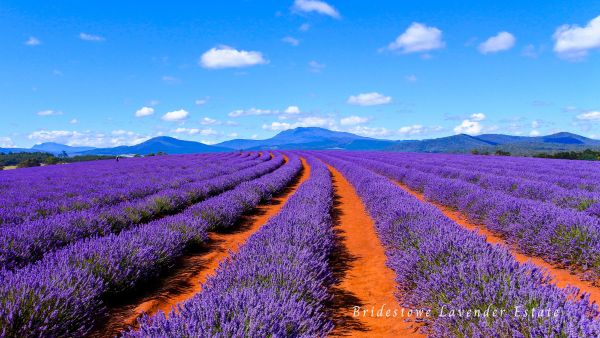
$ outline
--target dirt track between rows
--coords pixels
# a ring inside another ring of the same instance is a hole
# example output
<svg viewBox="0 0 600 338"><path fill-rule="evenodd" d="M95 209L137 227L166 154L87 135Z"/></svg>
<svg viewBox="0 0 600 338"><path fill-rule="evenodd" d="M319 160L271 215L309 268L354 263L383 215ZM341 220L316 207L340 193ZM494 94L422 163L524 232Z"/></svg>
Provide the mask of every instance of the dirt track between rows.
<svg viewBox="0 0 600 338"><path fill-rule="evenodd" d="M331 335L335 337L343 336L358 337L423 337L424 335L416 333L420 324L415 323L414 318L409 322L405 318L395 317L384 317L387 309L400 311L401 307L394 296L396 291L395 273L385 265L386 259L384 249L379 239L373 222L352 185L334 168L329 166L333 178L335 198L334 203L334 212L335 230L339 240L338 247L335 251L332 267L338 282L332 289L333 299L332 309L335 328ZM355 316L354 305L369 310L365 317L361 311L359 316ZM377 311L384 305L383 317L377 317ZM370 309L374 306L375 315L371 316Z"/></svg>
<svg viewBox="0 0 600 338"><path fill-rule="evenodd" d="M425 203L429 203L437 208L447 217L468 230L473 231L485 237L487 242L491 244L496 244L508 249L515 259L521 263L529 262L546 270L552 277L556 286L560 288L566 288L568 285L578 287L581 291L589 293L591 301L600 304L600 288L593 286L591 282L583 280L579 276L572 274L569 270L557 267L547 262L541 258L527 255L520 252L515 248L507 243L502 237L489 230L482 224L472 223L465 214L443 205L426 199L424 195L411 189L407 186L397 181L394 183L413 196Z"/></svg>
<svg viewBox="0 0 600 338"><path fill-rule="evenodd" d="M242 246L250 236L263 226L270 218L277 214L301 184L310 177L310 168L304 159L301 159L303 167L299 177L281 193L274 197L268 202L257 207L251 215L244 216L237 226L230 231L213 232L209 234L209 242L198 251L191 253L179 259L175 267L140 296L127 303L109 310L108 322L92 335L98 337L113 336L129 327L136 327L138 318L144 313L152 315L160 311L168 314L179 304L189 299L202 290L202 286L208 277L214 274L219 265L223 261Z"/></svg>

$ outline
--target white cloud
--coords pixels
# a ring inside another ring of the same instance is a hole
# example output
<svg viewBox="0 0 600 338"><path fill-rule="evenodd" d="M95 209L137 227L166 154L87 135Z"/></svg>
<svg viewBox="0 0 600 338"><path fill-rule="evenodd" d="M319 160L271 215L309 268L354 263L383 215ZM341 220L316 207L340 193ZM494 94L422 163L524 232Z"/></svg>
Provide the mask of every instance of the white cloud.
<svg viewBox="0 0 600 338"><path fill-rule="evenodd" d="M79 38L84 41L99 42L105 41L105 38L101 36L84 33L83 32L79 34Z"/></svg>
<svg viewBox="0 0 600 338"><path fill-rule="evenodd" d="M280 122L276 121L269 124L263 124L262 128L266 130L279 131L301 127L318 127L335 128L335 121L331 118L314 116L316 117L306 117L298 119L295 123Z"/></svg>
<svg viewBox="0 0 600 338"><path fill-rule="evenodd" d="M403 53L425 52L428 51L442 48L446 45L442 39L442 31L435 27L429 27L423 24L414 22L409 26L407 30L396 38L396 40L389 44L387 48L390 50L399 50Z"/></svg>
<svg viewBox="0 0 600 338"><path fill-rule="evenodd" d="M563 108L562 111L565 112L570 113L575 112L579 109L575 106L567 106Z"/></svg>
<svg viewBox="0 0 600 338"><path fill-rule="evenodd" d="M7 148L12 148L16 146L10 137L0 137L0 147Z"/></svg>
<svg viewBox="0 0 600 338"><path fill-rule="evenodd" d="M297 39L290 36L285 36L287 37L282 38L282 41L292 46L298 46L300 43L301 42Z"/></svg>
<svg viewBox="0 0 600 338"><path fill-rule="evenodd" d="M205 68L210 69L237 68L252 66L269 63L263 56L261 52L255 51L236 50L236 49L226 46L221 46L210 49L201 56L200 65Z"/></svg>
<svg viewBox="0 0 600 338"><path fill-rule="evenodd" d="M211 128L204 129L192 128L185 128L181 127L174 130L172 131L179 134L197 135L195 134L198 134L204 136L211 136L218 135L218 132L214 130Z"/></svg>
<svg viewBox="0 0 600 338"><path fill-rule="evenodd" d="M365 123L369 121L369 119L365 117L355 116L348 116L350 117L345 117L340 120L340 124L344 126L358 125L361 124Z"/></svg>
<svg viewBox="0 0 600 338"><path fill-rule="evenodd" d="M78 119L74 118L70 120L69 123L72 124L77 124L79 122Z"/></svg>
<svg viewBox="0 0 600 338"><path fill-rule="evenodd" d="M184 120L188 117L189 113L188 111L182 109L174 111L168 112L164 115L162 116L162 120L171 122L175 122Z"/></svg>
<svg viewBox="0 0 600 338"><path fill-rule="evenodd" d="M300 31L305 32L309 30L310 30L311 26L309 23L303 23L299 28Z"/></svg>
<svg viewBox="0 0 600 338"><path fill-rule="evenodd" d="M217 125L221 123L217 120L212 118L206 117L205 117L201 120L201 124L204 125Z"/></svg>
<svg viewBox="0 0 600 338"><path fill-rule="evenodd" d="M375 127L363 126L359 125L351 128L348 131L355 134L368 137L384 137L389 136L393 133L392 132L386 128L382 127Z"/></svg>
<svg viewBox="0 0 600 338"><path fill-rule="evenodd" d="M357 95L353 95L349 97L347 101L349 104L363 106L367 106L382 105L389 104L393 99L389 96L385 96L379 93L375 92L371 92L367 93L362 93Z"/></svg>
<svg viewBox="0 0 600 338"><path fill-rule="evenodd" d="M161 80L168 84L173 85L181 83L181 81L179 78L172 76L166 75L161 77Z"/></svg>
<svg viewBox="0 0 600 338"><path fill-rule="evenodd" d="M482 121L486 119L486 115L482 113L475 113L470 116L470 120L475 121Z"/></svg>
<svg viewBox="0 0 600 338"><path fill-rule="evenodd" d="M301 112L300 108L297 106L288 106L285 111L286 114L300 114Z"/></svg>
<svg viewBox="0 0 600 338"><path fill-rule="evenodd" d="M300 12L304 12L308 13L311 12L315 12L320 14L329 16L333 18L339 19L341 17L338 11L334 7L323 1L315 0L295 0L294 2L293 9Z"/></svg>
<svg viewBox="0 0 600 338"><path fill-rule="evenodd" d="M326 65L313 60L308 63L310 71L315 73L319 73L320 72L327 67L326 66Z"/></svg>
<svg viewBox="0 0 600 338"><path fill-rule="evenodd" d="M24 44L28 46L37 46L41 44L41 42L38 38L31 36Z"/></svg>
<svg viewBox="0 0 600 338"><path fill-rule="evenodd" d="M138 134L134 132L121 130L116 130L108 134L86 130L86 131L45 130L44 130L39 130L28 135L28 138L39 143L44 142L56 142L72 146L112 147L120 145L131 145L140 143L149 139L150 137Z"/></svg>
<svg viewBox="0 0 600 338"><path fill-rule="evenodd" d="M145 106L136 111L135 113L135 117L142 117L149 116L153 114L154 114L154 108Z"/></svg>
<svg viewBox="0 0 600 338"><path fill-rule="evenodd" d="M243 110L241 109L233 111L228 114L228 116L233 117L250 116L271 115L279 113L276 111L266 109L250 108L251 109Z"/></svg>
<svg viewBox="0 0 600 338"><path fill-rule="evenodd" d="M529 134L531 136L536 137L534 136L539 136L540 134L540 132L539 131L534 129L535 130L531 130Z"/></svg>
<svg viewBox="0 0 600 338"><path fill-rule="evenodd" d="M418 79L416 75L410 74L412 75L409 75L405 76L405 80L408 82L409 82L413 83L417 81Z"/></svg>
<svg viewBox="0 0 600 338"><path fill-rule="evenodd" d="M588 22L588 23L584 28L577 25L563 25L557 28L553 36L555 41L554 50L560 57L572 60L579 60L586 57L588 54L589 50L600 48L600 16L597 17Z"/></svg>
<svg viewBox="0 0 600 338"><path fill-rule="evenodd" d="M37 115L40 116L55 116L64 114L60 111L48 110L43 110L45 111L41 111L37 112Z"/></svg>
<svg viewBox="0 0 600 338"><path fill-rule="evenodd" d="M600 121L600 111L590 111L577 115L577 119L579 120L586 121Z"/></svg>
<svg viewBox="0 0 600 338"><path fill-rule="evenodd" d="M468 120L463 120L462 123L454 128L454 132L458 134L464 133L465 134L480 134L483 128L480 122L476 121Z"/></svg>
<svg viewBox="0 0 600 338"><path fill-rule="evenodd" d="M479 45L478 49L480 53L485 54L494 53L511 49L515 44L516 40L514 36L509 32L503 31L492 37L491 37L484 42Z"/></svg>
<svg viewBox="0 0 600 338"><path fill-rule="evenodd" d="M399 135L405 136L409 136L422 135L437 132L442 131L444 128L440 126L436 126L428 127L418 124L414 124L416 125L404 126L402 127L397 131Z"/></svg>
<svg viewBox="0 0 600 338"><path fill-rule="evenodd" d="M205 105L208 101L208 98L203 98L205 99L199 99L195 100L195 104L199 106Z"/></svg>

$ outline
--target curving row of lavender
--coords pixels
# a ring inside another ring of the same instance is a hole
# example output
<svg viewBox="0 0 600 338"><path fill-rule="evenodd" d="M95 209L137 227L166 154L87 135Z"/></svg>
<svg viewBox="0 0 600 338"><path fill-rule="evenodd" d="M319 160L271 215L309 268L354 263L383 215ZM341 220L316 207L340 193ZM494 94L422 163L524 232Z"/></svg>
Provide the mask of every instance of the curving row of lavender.
<svg viewBox="0 0 600 338"><path fill-rule="evenodd" d="M408 155L405 160L399 155L386 155L387 159L382 159L383 155L375 160L363 159L361 163L373 170L400 182L417 191L423 192L427 198L465 213L470 218L484 224L490 229L505 236L508 242L516 245L525 253L543 257L545 260L583 272L586 278L596 281L600 278L600 219L574 210L560 208L550 203L513 197L502 192L481 188L480 186L460 180L447 179L433 174L405 167L405 161L415 161ZM357 157L350 157L354 162ZM392 165L384 162L397 163Z"/></svg>
<svg viewBox="0 0 600 338"><path fill-rule="evenodd" d="M172 312L167 319L163 313L141 319L141 329L126 333L125 337L323 337L333 328L322 305L329 298L327 288L333 278L328 264L334 241L330 215L332 204L332 185L329 171L323 163L308 156L311 171L310 178L298 188L279 213L268 221L257 233L253 234L237 253L220 266L215 275L207 280L202 292L180 306L178 312Z"/></svg>
<svg viewBox="0 0 600 338"><path fill-rule="evenodd" d="M84 336L93 326L94 322L103 312L103 300L133 289L142 281L154 278L173 263L174 259L182 255L191 247L203 244L207 238L207 232L217 227L230 225L245 212L253 208L260 202L286 187L302 168L298 157L290 155L288 163L272 172L239 185L234 189L206 200L187 209L182 213L164 218L120 233L84 240L47 255L40 261L18 270L0 272L0 336L16 337L27 336ZM228 211L219 213L219 219L215 218L215 209Z"/></svg>
<svg viewBox="0 0 600 338"><path fill-rule="evenodd" d="M456 167L446 164L451 163L452 158L447 155L441 155L437 163L429 163L429 161L422 161L422 155L414 155L410 154L401 156L384 154L360 154L365 157L397 165L401 165L408 169L414 169L446 178L457 179L480 186L485 189L500 191L509 195L516 197L549 202L561 207L581 211L600 218L600 193L581 189L570 189L555 185L550 182L532 180L515 175L507 176L491 174L485 169L477 168L479 164L477 157L471 157L471 162L462 167ZM528 172L533 169L522 167L522 171ZM554 177L553 183L557 181L560 177ZM504 168L497 168L500 172Z"/></svg>
<svg viewBox="0 0 600 338"><path fill-rule="evenodd" d="M367 169L373 161L352 158L351 162L344 160L340 153L321 153L320 157L341 171L354 186L375 222L378 234L384 244L389 265L396 273L400 294L404 295L399 301L407 307L432 309L428 329L433 337L484 337L488 336L541 337L590 337L600 335L600 321L596 318L600 314L597 305L589 303L587 294L580 297L575 289L561 290L550 284L547 276L533 265L517 263L508 251L500 247L488 244L483 237L462 228L447 218L435 207L422 203L385 178ZM496 316L474 315L477 309L483 315L488 307L496 311ZM472 311L469 316L455 315L458 309ZM552 312L552 316L544 315L547 308ZM453 309L455 316L448 316Z"/></svg>
<svg viewBox="0 0 600 338"><path fill-rule="evenodd" d="M202 201L206 198L230 189L242 182L259 176L274 170L283 164L284 160L281 155L270 160L266 157L241 162L237 159L232 161L223 161L219 165L228 169L206 170L202 175L188 183L175 188L167 188L140 200L127 201L113 206L66 213L5 228L0 239L0 268L13 269L21 267L38 260L46 253L88 237L108 235L178 212L195 203Z"/></svg>
<svg viewBox="0 0 600 338"><path fill-rule="evenodd" d="M174 156L137 159L124 159L118 162L109 160L17 170L0 176L0 186L4 192L0 198L0 225L13 225L29 220L40 219L65 212L108 206L125 201L141 198L169 187L175 188L183 184L196 180L198 176L202 176L205 168L215 171L224 168L211 163L227 161L238 162L257 157L256 152L249 157L241 157L237 154L226 153L213 155Z"/></svg>

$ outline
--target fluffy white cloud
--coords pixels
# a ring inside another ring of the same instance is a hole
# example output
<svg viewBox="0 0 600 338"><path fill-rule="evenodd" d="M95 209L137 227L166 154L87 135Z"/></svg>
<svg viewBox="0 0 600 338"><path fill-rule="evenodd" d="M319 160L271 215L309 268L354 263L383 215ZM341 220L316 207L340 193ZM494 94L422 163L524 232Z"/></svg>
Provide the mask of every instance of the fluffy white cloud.
<svg viewBox="0 0 600 338"><path fill-rule="evenodd" d="M64 114L60 111L48 110L43 110L45 111L41 111L37 112L37 115L40 116L55 116Z"/></svg>
<svg viewBox="0 0 600 338"><path fill-rule="evenodd" d="M189 116L189 112L185 110L182 109L174 111L168 112L164 115L162 116L162 120L171 122L175 122L184 120Z"/></svg>
<svg viewBox="0 0 600 338"><path fill-rule="evenodd" d="M154 114L154 108L145 106L136 111L135 114L136 117L142 117L149 116L153 114Z"/></svg>
<svg viewBox="0 0 600 338"><path fill-rule="evenodd" d="M313 60L308 63L310 71L315 73L319 73L320 72L327 67L326 66L326 65Z"/></svg>
<svg viewBox="0 0 600 338"><path fill-rule="evenodd" d="M470 120L475 121L482 121L486 119L486 115L482 113L475 113L470 116Z"/></svg>
<svg viewBox="0 0 600 338"><path fill-rule="evenodd" d="M141 135L134 132L121 130L116 130L108 134L86 130L86 131L45 130L39 130L28 135L28 138L39 143L44 142L56 142L72 146L112 147L120 145L131 145L140 143L149 139L151 137L145 135Z"/></svg>
<svg viewBox="0 0 600 338"><path fill-rule="evenodd" d="M388 45L388 50L399 50L403 53L425 52L428 51L442 48L446 45L442 39L442 31L435 27L429 27L423 24L414 22L409 26L407 30L396 38L397 39Z"/></svg>
<svg viewBox="0 0 600 338"><path fill-rule="evenodd" d="M69 123L72 124L77 124L79 122L78 119L74 118L70 120Z"/></svg>
<svg viewBox="0 0 600 338"><path fill-rule="evenodd" d="M290 36L285 36L287 37L282 38L282 41L289 44L289 45L294 46L298 46L300 43L301 42L297 39Z"/></svg>
<svg viewBox="0 0 600 338"><path fill-rule="evenodd" d="M375 127L363 126L359 125L351 128L348 131L355 134L368 137L386 137L392 135L391 131L383 127Z"/></svg>
<svg viewBox="0 0 600 338"><path fill-rule="evenodd" d="M199 106L205 105L208 101L208 98L203 98L205 99L199 99L195 100L195 104Z"/></svg>
<svg viewBox="0 0 600 338"><path fill-rule="evenodd" d="M105 38L101 36L84 33L83 32L79 34L79 38L84 41L99 42L105 41Z"/></svg>
<svg viewBox="0 0 600 338"><path fill-rule="evenodd" d="M204 125L217 125L221 123L217 120L209 117L205 117L201 120L201 124Z"/></svg>
<svg viewBox="0 0 600 338"><path fill-rule="evenodd" d="M276 114L279 112L267 109L250 108L245 110L241 109L233 111L228 114L228 116L233 117L251 116L270 115Z"/></svg>
<svg viewBox="0 0 600 338"><path fill-rule="evenodd" d="M179 134L183 134L194 135L199 134L203 136L211 136L218 135L218 132L210 128L205 129L191 128L185 128L181 127L174 130L172 131Z"/></svg>
<svg viewBox="0 0 600 338"><path fill-rule="evenodd" d="M320 14L329 16L333 18L339 19L341 17L338 11L334 7L323 1L315 0L295 0L293 6L294 10L301 12L315 12Z"/></svg>
<svg viewBox="0 0 600 338"><path fill-rule="evenodd" d="M277 131L281 131L294 128L301 127L319 127L334 128L336 124L332 118L324 117L305 117L298 119L295 123L280 122L276 121L269 124L263 124L262 128L266 130Z"/></svg>
<svg viewBox="0 0 600 338"><path fill-rule="evenodd" d="M305 32L309 30L310 30L311 26L309 23L303 23L299 28L300 31Z"/></svg>
<svg viewBox="0 0 600 338"><path fill-rule="evenodd" d="M28 46L36 46L41 44L41 41L35 37L31 36L24 44Z"/></svg>
<svg viewBox="0 0 600 338"><path fill-rule="evenodd" d="M577 115L577 119L579 120L586 121L600 121L600 111L590 111Z"/></svg>
<svg viewBox="0 0 600 338"><path fill-rule="evenodd" d="M357 116L348 116L350 117L345 117L340 120L340 124L344 126L348 126L362 124L368 122L369 120L368 118Z"/></svg>
<svg viewBox="0 0 600 338"><path fill-rule="evenodd" d="M531 136L535 137L540 135L540 132L539 131L534 129L535 130L531 130L529 134Z"/></svg>
<svg viewBox="0 0 600 338"><path fill-rule="evenodd" d="M235 68L247 67L257 65L268 63L268 61L263 56L261 52L255 51L236 50L236 49L226 46L221 46L210 49L201 56L200 65L205 68L212 69Z"/></svg>
<svg viewBox="0 0 600 338"><path fill-rule="evenodd" d="M299 107L297 106L288 106L285 111L286 114L300 114L301 112Z"/></svg>
<svg viewBox="0 0 600 338"><path fill-rule="evenodd" d="M584 28L577 25L563 25L557 28L553 36L555 41L554 50L559 56L568 59L576 60L581 59L587 56L589 50L593 49L600 48L600 16L598 16L591 20Z"/></svg>
<svg viewBox="0 0 600 338"><path fill-rule="evenodd" d="M465 134L480 134L483 128L480 122L476 121L468 120L463 120L462 123L454 128L454 132L458 134L464 133Z"/></svg>
<svg viewBox="0 0 600 338"><path fill-rule="evenodd" d="M173 85L181 83L181 80L178 78L173 76L165 75L166 76L162 76L161 79L162 81L168 84Z"/></svg>
<svg viewBox="0 0 600 338"><path fill-rule="evenodd" d="M397 131L399 135L404 136L410 136L423 135L431 133L438 132L443 130L443 127L439 126L433 126L429 127L418 124L414 124L416 125L404 126L402 127Z"/></svg>
<svg viewBox="0 0 600 338"><path fill-rule="evenodd" d="M11 148L15 147L14 143L10 137L0 137L0 147L7 148Z"/></svg>
<svg viewBox="0 0 600 338"><path fill-rule="evenodd" d="M485 41L479 45L478 49L480 53L485 54L494 53L511 49L515 45L516 39L511 33L504 31L498 33L498 34L489 38Z"/></svg>
<svg viewBox="0 0 600 338"><path fill-rule="evenodd" d="M369 106L389 104L393 99L389 96L385 96L379 93L375 92L371 92L369 93L362 93L357 95L353 95L349 97L347 101L349 104L363 106Z"/></svg>
<svg viewBox="0 0 600 338"><path fill-rule="evenodd" d="M413 74L405 76L405 80L408 82L409 82L413 83L417 81L418 79L416 75L411 75Z"/></svg>

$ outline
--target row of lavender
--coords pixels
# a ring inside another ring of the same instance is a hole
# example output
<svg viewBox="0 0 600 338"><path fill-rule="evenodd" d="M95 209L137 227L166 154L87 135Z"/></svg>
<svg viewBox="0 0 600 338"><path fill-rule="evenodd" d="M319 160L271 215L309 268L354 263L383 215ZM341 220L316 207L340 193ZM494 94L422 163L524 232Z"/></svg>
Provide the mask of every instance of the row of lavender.
<svg viewBox="0 0 600 338"><path fill-rule="evenodd" d="M505 176L488 173L485 169L477 168L478 162L476 157L472 157L472 161L464 167L453 168L446 165L440 165L442 158L438 164L421 163L418 156L406 155L400 164L396 155L386 156L371 155L367 158L375 158L389 163L402 165L408 168L430 173L444 178L457 179L480 186L485 189L499 191L515 197L543 201L552 203L559 207L572 209L584 212L594 216L600 217L600 193L577 189L569 189L542 181L537 181L517 176ZM528 167L523 167L522 171L529 171Z"/></svg>
<svg viewBox="0 0 600 338"><path fill-rule="evenodd" d="M103 300L134 289L142 281L154 278L172 264L176 258L182 255L191 247L203 244L207 238L207 232L219 226L230 225L244 213L289 184L302 168L298 158L290 156L288 163L271 173L241 184L234 189L193 206L183 213L171 216L116 234L84 240L47 255L40 261L19 270L0 272L0 336L14 337L29 336L81 336L89 331L98 317L103 313ZM215 210L229 210L216 218Z"/></svg>
<svg viewBox="0 0 600 338"><path fill-rule="evenodd" d="M485 224L488 228L505 236L508 242L516 245L526 253L542 257L547 261L570 267L583 272L587 278L596 281L600 278L600 219L574 210L560 208L550 203L514 197L499 191L489 190L464 181L448 179L432 174L405 167L406 161L415 162L414 158L407 154L401 155L373 155L377 160L364 160L363 164L380 173L407 185L412 189L422 192L429 199L464 212L472 219ZM388 164L384 162L390 162L395 164Z"/></svg>
<svg viewBox="0 0 600 338"><path fill-rule="evenodd" d="M257 158L257 152L243 158L237 154L225 153L212 155L175 156L145 159L124 159L120 161L98 161L82 164L62 165L58 170L51 167L26 169L17 171L15 175L0 175L0 185L4 193L0 197L0 226L16 225L26 221L36 220L71 211L77 211L101 207L142 198L168 188L176 188L196 180L204 175L205 171L214 172L228 168L218 164L225 161L236 163Z"/></svg>
<svg viewBox="0 0 600 338"><path fill-rule="evenodd" d="M268 156L244 161L237 159L222 161L214 165L227 168L208 169L190 182L175 188L164 189L143 199L124 202L113 206L59 214L48 218L26 222L17 226L5 227L0 238L0 268L12 269L24 266L39 259L46 253L88 237L105 235L118 232L179 211L208 197L232 188L241 182L274 170L283 164L284 160L281 156L267 162Z"/></svg>
<svg viewBox="0 0 600 338"><path fill-rule="evenodd" d="M423 308L433 310L427 327L433 337L474 337L497 336L539 337L545 336L576 337L590 337L600 335L600 321L596 318L600 314L597 305L589 303L587 295L578 295L575 289L561 290L550 284L547 276L537 268L529 264L519 265L506 249L488 244L483 237L462 228L447 218L435 207L420 202L384 177L376 174L366 168L373 167L373 161L352 158L351 162L344 160L341 154L321 153L320 157L339 169L354 186L375 222L378 233L385 247L389 266L396 272L401 304L415 308ZM464 310L463 315L458 314L457 310ZM470 309L470 315L464 314ZM454 316L448 315L453 310Z"/></svg>
<svg viewBox="0 0 600 338"><path fill-rule="evenodd" d="M203 287L203 291L179 307L178 312L172 312L167 319L163 313L141 319L141 330L128 332L125 337L324 337L333 327L322 304L329 298L327 288L333 279L328 262L334 241L330 215L332 204L332 186L330 174L325 165L316 159L308 157L311 173L309 180L303 183L278 214L271 219L241 247L239 251L219 267L215 275L209 279Z"/></svg>
<svg viewBox="0 0 600 338"><path fill-rule="evenodd" d="M484 173L502 177L516 177L557 186L568 189L600 192L600 168L597 163L592 163L588 169L587 173L581 173L582 170L577 165L563 169L556 169L556 165L561 163L563 160L529 159L520 159L515 163L516 159L496 156L489 157L449 154L410 154L413 158L417 158L419 163L432 165L438 167L442 167L458 169L469 169L474 171L474 173ZM475 168L472 163L478 163Z"/></svg>

